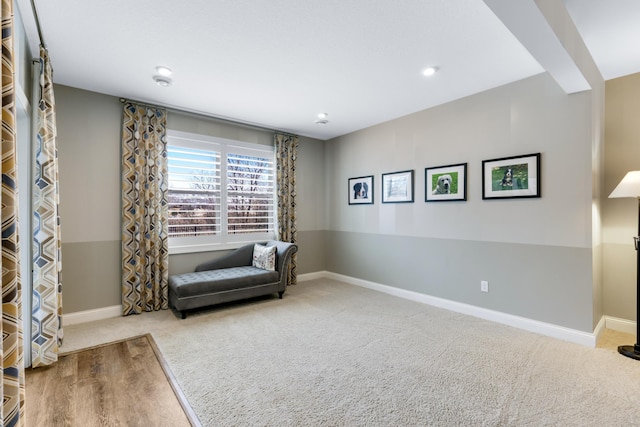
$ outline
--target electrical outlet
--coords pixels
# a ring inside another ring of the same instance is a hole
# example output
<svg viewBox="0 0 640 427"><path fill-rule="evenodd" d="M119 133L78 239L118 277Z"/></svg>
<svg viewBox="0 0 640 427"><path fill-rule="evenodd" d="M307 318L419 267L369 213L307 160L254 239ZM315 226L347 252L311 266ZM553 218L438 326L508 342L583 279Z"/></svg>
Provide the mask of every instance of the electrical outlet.
<svg viewBox="0 0 640 427"><path fill-rule="evenodd" d="M481 281L481 291L484 292L489 292L489 285L488 281Z"/></svg>

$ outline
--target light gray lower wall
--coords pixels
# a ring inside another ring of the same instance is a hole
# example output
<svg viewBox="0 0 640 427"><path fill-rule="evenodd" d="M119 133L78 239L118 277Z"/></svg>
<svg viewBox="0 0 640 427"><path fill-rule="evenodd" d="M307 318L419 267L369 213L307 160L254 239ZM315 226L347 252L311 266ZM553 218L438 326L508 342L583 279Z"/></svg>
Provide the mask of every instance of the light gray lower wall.
<svg viewBox="0 0 640 427"><path fill-rule="evenodd" d="M444 239L347 232L328 231L327 236L327 270L332 272L506 313L591 333L591 305L592 256L590 248L582 248ZM489 293L480 292L480 280L489 281Z"/></svg>
<svg viewBox="0 0 640 427"><path fill-rule="evenodd" d="M195 271L196 266L202 263L223 257L231 252L231 250L223 250L219 251L215 251L194 253L174 254L169 256L169 273L170 275L187 273Z"/></svg>
<svg viewBox="0 0 640 427"><path fill-rule="evenodd" d="M299 248L298 257L298 274L303 274L327 270L326 255L327 250L326 239L327 231L298 231L298 244Z"/></svg>
<svg viewBox="0 0 640 427"><path fill-rule="evenodd" d="M65 313L71 313L113 306L121 304L121 241L100 241L92 242L62 243L63 261L62 279L63 287L63 308ZM298 236L299 249L298 256L298 274L302 274L326 270L325 257L325 231L299 231ZM209 252L169 255L169 274L177 274L194 271L196 265L209 260L218 258L230 252L228 251Z"/></svg>
<svg viewBox="0 0 640 427"><path fill-rule="evenodd" d="M298 274L303 274L325 270L326 265L325 260L325 236L326 232L322 231L298 231ZM169 275L191 272L194 271L197 265L210 260L217 259L231 252L231 250L223 251L177 254L170 255L169 260Z"/></svg>
<svg viewBox="0 0 640 427"><path fill-rule="evenodd" d="M604 291L603 287L604 283L604 251L603 244L599 243L592 248L592 276L593 280L592 293L593 307L592 326L592 330L596 330L598 324L605 314L604 297Z"/></svg>
<svg viewBox="0 0 640 427"><path fill-rule="evenodd" d="M70 313L108 307L121 304L121 241L111 241L62 243L62 268L63 304L63 313Z"/></svg>

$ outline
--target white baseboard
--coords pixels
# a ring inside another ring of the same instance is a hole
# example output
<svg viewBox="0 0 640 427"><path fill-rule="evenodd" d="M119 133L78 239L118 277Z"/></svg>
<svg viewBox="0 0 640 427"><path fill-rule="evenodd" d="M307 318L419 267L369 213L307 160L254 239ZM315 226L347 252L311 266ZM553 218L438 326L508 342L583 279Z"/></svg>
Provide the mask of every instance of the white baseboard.
<svg viewBox="0 0 640 427"><path fill-rule="evenodd" d="M606 316L602 316L595 328L593 334L597 343L599 339L601 334L604 330L606 327Z"/></svg>
<svg viewBox="0 0 640 427"><path fill-rule="evenodd" d="M329 272L325 271L321 271L317 272L309 273L298 275L297 277L297 281L300 282L308 281L318 279L324 278L328 278L329 276L328 277Z"/></svg>
<svg viewBox="0 0 640 427"><path fill-rule="evenodd" d="M637 331L636 328L636 322L624 319L609 316L605 316L605 320L606 328L618 331L635 335Z"/></svg>
<svg viewBox="0 0 640 427"><path fill-rule="evenodd" d="M122 315L122 306L119 305L84 311L63 314L63 326L66 326L78 324L109 318L118 317ZM327 277L328 272L318 272L299 275L297 277L299 282L307 281Z"/></svg>
<svg viewBox="0 0 640 427"><path fill-rule="evenodd" d="M378 291L402 298L476 317L562 340L593 348L596 348L596 334L581 331L534 320L479 307L453 301L394 287L325 271L302 275L301 281L310 280L318 278L327 278Z"/></svg>
<svg viewBox="0 0 640 427"><path fill-rule="evenodd" d="M611 329L632 334L636 334L636 322L608 316L603 316L596 327L593 333L589 333L517 316L415 292L326 271L321 271L298 275L297 280L301 282L324 278L332 279L410 300L499 323L547 336L571 342L589 347L595 347L598 337L604 328ZM92 310L63 314L63 325L71 325L120 316L123 308L119 305Z"/></svg>
<svg viewBox="0 0 640 427"><path fill-rule="evenodd" d="M63 314L63 327L71 325L109 318L118 317L122 315L122 305L113 306L90 310L65 314Z"/></svg>
<svg viewBox="0 0 640 427"><path fill-rule="evenodd" d="M90 310L70 313L63 314L63 326L68 326L98 320L109 318L118 317L122 315L122 306L120 305L113 306ZM307 281L327 277L327 272L321 271L323 272L318 272L298 275L297 278L299 282Z"/></svg>

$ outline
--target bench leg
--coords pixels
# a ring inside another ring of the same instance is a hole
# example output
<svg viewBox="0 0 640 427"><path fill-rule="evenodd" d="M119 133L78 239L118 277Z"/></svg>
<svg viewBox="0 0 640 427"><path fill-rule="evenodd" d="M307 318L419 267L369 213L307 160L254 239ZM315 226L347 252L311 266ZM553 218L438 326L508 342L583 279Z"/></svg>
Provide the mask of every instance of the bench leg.
<svg viewBox="0 0 640 427"><path fill-rule="evenodd" d="M279 299L282 299L283 297L284 291L279 291L278 293Z"/></svg>
<svg viewBox="0 0 640 427"><path fill-rule="evenodd" d="M185 310L184 310L179 313L181 313L181 317L182 319L186 319L187 315L187 311Z"/></svg>

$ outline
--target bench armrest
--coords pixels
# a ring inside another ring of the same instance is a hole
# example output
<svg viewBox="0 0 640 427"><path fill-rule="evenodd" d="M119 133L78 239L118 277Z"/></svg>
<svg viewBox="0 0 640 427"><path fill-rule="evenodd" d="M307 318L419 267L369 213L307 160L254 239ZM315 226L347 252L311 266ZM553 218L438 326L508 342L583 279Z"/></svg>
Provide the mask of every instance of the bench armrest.
<svg viewBox="0 0 640 427"><path fill-rule="evenodd" d="M221 257L198 265L195 270L196 272L243 266L252 266L253 258L254 243L240 247L234 250L230 253ZM288 269L292 254L297 252L298 248L296 244L272 240L262 244L266 246L276 246L276 259L277 263L276 268L282 278L283 269Z"/></svg>
<svg viewBox="0 0 640 427"><path fill-rule="evenodd" d="M297 252L298 248L296 244L287 242L277 241L267 241L266 246L268 247L272 246L276 246L276 269L279 273L282 280L283 272L288 272L288 270L292 255Z"/></svg>

